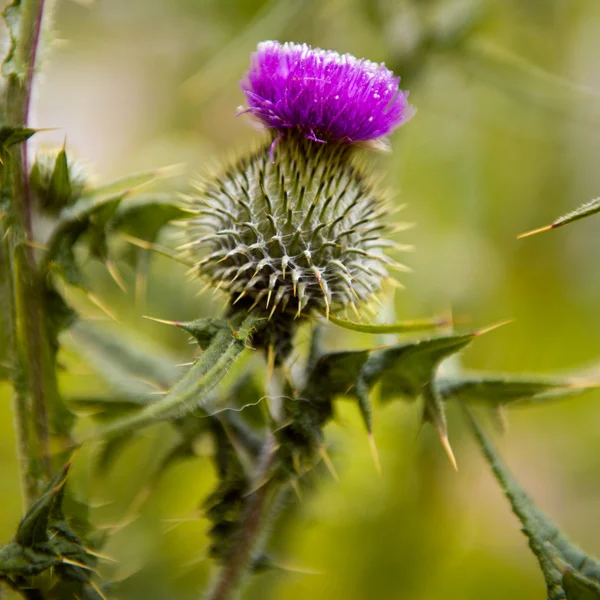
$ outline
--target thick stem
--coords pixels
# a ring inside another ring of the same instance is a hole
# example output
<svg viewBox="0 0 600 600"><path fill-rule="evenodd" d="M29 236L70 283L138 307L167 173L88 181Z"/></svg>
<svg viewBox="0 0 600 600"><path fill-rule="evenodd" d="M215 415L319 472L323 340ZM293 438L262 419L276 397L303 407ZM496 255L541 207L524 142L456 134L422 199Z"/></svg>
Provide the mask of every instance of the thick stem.
<svg viewBox="0 0 600 600"><path fill-rule="evenodd" d="M16 336L16 315L14 281L12 277L11 250L8 237L2 226L3 243L0 253L0 266L2 281L2 297L7 299L3 306L3 329L8 333L10 351L12 355L11 368L11 379L13 383L13 398L12 398L19 470L21 493L24 510L36 499L36 486L34 474L30 472L31 443L27 416L28 412L28 395L24 359L19 354L19 348Z"/></svg>
<svg viewBox="0 0 600 600"><path fill-rule="evenodd" d="M269 499L273 497L275 484L270 481L270 476L276 459L275 444L273 436L269 434L263 447L256 475L256 482L262 485L254 493L249 496L234 544L233 551L228 563L222 568L215 586L207 600L227 600L233 597L242 579L259 538L269 505Z"/></svg>
<svg viewBox="0 0 600 600"><path fill-rule="evenodd" d="M16 365L14 383L16 399L15 408L21 463L25 462L23 454L27 452L27 502L31 502L31 490L42 485L40 475L51 475L47 398L57 391L56 374L45 333L45 319L41 286L32 245L33 240L26 143L10 149L9 164L4 165L4 184L10 203L8 216L10 231L8 246L10 290L13 295L14 316L11 335L15 341L13 359ZM23 0L15 9L20 10L20 27L16 34L5 93L6 124L15 128L27 126L36 58L44 11L44 0ZM29 413L32 415L34 436L25 437Z"/></svg>

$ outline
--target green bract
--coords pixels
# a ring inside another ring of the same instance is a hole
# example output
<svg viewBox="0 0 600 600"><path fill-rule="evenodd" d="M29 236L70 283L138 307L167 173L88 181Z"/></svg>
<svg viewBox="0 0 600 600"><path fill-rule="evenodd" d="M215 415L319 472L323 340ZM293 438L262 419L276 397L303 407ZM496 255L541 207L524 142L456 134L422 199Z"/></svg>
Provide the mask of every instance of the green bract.
<svg viewBox="0 0 600 600"><path fill-rule="evenodd" d="M195 271L217 287L231 294L234 304L244 299L273 315L276 310L295 318L315 310L326 312L349 306L366 299L379 290L390 266L399 266L383 254L384 248L396 245L385 237L389 232L383 218L386 210L381 194L369 179L353 148L344 144L319 144L298 136L288 136L272 144L268 142L251 154L241 158L221 175L203 184L189 202L198 215L187 226L185 250L197 265Z"/></svg>

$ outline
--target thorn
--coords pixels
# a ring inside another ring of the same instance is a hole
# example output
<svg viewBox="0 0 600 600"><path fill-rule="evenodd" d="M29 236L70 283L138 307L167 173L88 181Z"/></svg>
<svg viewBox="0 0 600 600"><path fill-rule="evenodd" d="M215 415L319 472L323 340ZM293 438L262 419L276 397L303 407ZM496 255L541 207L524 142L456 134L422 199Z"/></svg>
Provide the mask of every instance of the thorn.
<svg viewBox="0 0 600 600"><path fill-rule="evenodd" d="M270 312L268 319L268 321L270 321L277 307L277 303L274 303L274 304Z"/></svg>
<svg viewBox="0 0 600 600"><path fill-rule="evenodd" d="M362 320L361 316L354 302L352 301L351 300L350 305L354 312L356 316L358 321L361 322Z"/></svg>
<svg viewBox="0 0 600 600"><path fill-rule="evenodd" d="M233 305L234 305L246 295L246 290L242 291L234 301L232 304Z"/></svg>
<svg viewBox="0 0 600 600"><path fill-rule="evenodd" d="M180 326L181 324L180 322L161 319L145 315L142 315L142 318L150 320L156 322L164 324L176 326Z"/></svg>
<svg viewBox="0 0 600 600"><path fill-rule="evenodd" d="M121 289L123 293L127 293L127 289L124 281L121 275L117 269L115 265L111 260L107 258L105 262L106 267L108 271L112 278L120 289Z"/></svg>
<svg viewBox="0 0 600 600"><path fill-rule="evenodd" d="M84 548L85 552L90 555L105 561L114 563L118 563L119 562L115 559L111 557L97 552L89 548L85 547Z"/></svg>
<svg viewBox="0 0 600 600"><path fill-rule="evenodd" d="M509 319L492 325L480 330L477 331L472 335L477 336L482 335L503 326L507 324L509 324L515 321L515 319Z"/></svg>
<svg viewBox="0 0 600 600"><path fill-rule="evenodd" d="M302 502L303 499L301 489L299 485L298 480L297 478L293 478L290 483L296 495L299 502Z"/></svg>
<svg viewBox="0 0 600 600"><path fill-rule="evenodd" d="M380 462L379 455L374 437L372 433L369 433L368 437L371 454L376 470L379 476L383 475L382 474L381 464Z"/></svg>
<svg viewBox="0 0 600 600"><path fill-rule="evenodd" d="M96 571L92 568L82 563L68 559L64 557L61 557L61 563L70 565L78 567L88 571L94 572Z"/></svg>
<svg viewBox="0 0 600 600"><path fill-rule="evenodd" d="M103 600L108 600L108 599L103 593L100 589L98 585L92 580L90 580L89 583L94 590L100 597Z"/></svg>
<svg viewBox="0 0 600 600"><path fill-rule="evenodd" d="M445 451L452 465L457 472L458 470L457 463L446 432L439 430L440 440Z"/></svg>
<svg viewBox="0 0 600 600"><path fill-rule="evenodd" d="M104 305L102 301L93 294L87 291L87 296L91 302L97 306L103 312L109 317L113 320L118 323L119 322L115 315Z"/></svg>
<svg viewBox="0 0 600 600"><path fill-rule="evenodd" d="M526 232L518 235L516 239L521 239L541 233L548 231L554 228L552 224L543 227Z"/></svg>
<svg viewBox="0 0 600 600"><path fill-rule="evenodd" d="M324 446L320 446L319 449L320 454L323 461L331 475L336 482L340 481L339 477L331 460Z"/></svg>

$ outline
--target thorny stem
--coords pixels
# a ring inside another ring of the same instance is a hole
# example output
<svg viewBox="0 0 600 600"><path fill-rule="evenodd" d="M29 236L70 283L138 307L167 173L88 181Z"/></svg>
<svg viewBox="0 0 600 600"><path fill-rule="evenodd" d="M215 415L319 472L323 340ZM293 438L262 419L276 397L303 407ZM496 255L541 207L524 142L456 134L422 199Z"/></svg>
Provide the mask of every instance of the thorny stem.
<svg viewBox="0 0 600 600"><path fill-rule="evenodd" d="M29 505L34 499L43 475L49 476L51 472L47 407L49 397L57 392L56 375L45 333L45 319L40 280L37 270L32 245L31 201L29 187L27 151L26 142L12 148L9 164L5 166L5 184L10 201L10 230L7 234L8 242L9 287L14 299L14 316L11 334L15 342L13 359L16 365L14 379L16 420L18 427L18 451L23 466L27 455L26 481L23 486L26 493L25 503ZM44 0L24 0L18 7L20 11L20 27L14 42L13 68L7 78L5 101L7 126L27 127L36 60L44 12ZM26 436L28 415L32 415L34 436Z"/></svg>
<svg viewBox="0 0 600 600"><path fill-rule="evenodd" d="M229 600L236 591L242 579L260 534L261 528L264 522L269 504L269 499L273 497L275 484L270 479L276 456L275 441L271 433L266 439L262 450L256 476L256 482L262 485L249 496L235 540L232 554L227 564L222 568L215 586L207 600Z"/></svg>
<svg viewBox="0 0 600 600"><path fill-rule="evenodd" d="M27 416L28 410L28 398L23 361L18 355L19 348L16 336L16 313L14 287L14 282L11 275L13 271L11 261L9 238L5 231L3 226L1 230L3 238L3 243L0 249L0 265L2 280L2 297L7 299L3 309L3 329L8 332L10 352L14 358L11 365L11 377L13 384L13 407L17 448L17 457L19 468L20 483L22 500L24 509L36 498L35 478L29 477L30 451L30 436Z"/></svg>

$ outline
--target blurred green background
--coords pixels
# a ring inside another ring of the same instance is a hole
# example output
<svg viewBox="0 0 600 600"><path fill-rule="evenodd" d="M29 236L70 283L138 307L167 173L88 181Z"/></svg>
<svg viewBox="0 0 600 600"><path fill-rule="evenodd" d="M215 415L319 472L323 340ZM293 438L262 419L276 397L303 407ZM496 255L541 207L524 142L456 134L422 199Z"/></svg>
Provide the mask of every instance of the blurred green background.
<svg viewBox="0 0 600 600"><path fill-rule="evenodd" d="M415 271L401 278L407 289L384 298L387 319L426 316L451 309L462 327L481 326L512 317L516 322L475 341L462 356L467 367L489 371L544 373L600 364L600 220L596 217L538 237L517 241L517 234L543 225L600 193L600 3L596 0L303 0L101 0L86 2L58 1L53 26L59 39L42 53L44 69L35 92L32 126L57 129L35 136L37 145L67 144L100 180L139 170L184 162L191 174L213 169L229 153L249 147L261 135L235 110L245 101L237 84L257 43L263 39L293 40L383 61L398 74L419 112L391 137L392 152L372 159L398 204L408 204L401 217L418 225L402 235L418 250L404 259ZM384 473L378 477L355 406L342 404L329 433L340 482L324 478L317 488L292 501L270 543L276 558L289 569L256 576L245 597L254 599L437 600L525 599L544 598L544 582L517 522L470 439L459 413L449 410L450 436L460 468L454 473L431 429L419 430L419 407L398 402L375 410L375 432ZM154 467L173 437L166 425L148 430L120 454L108 476L101 478L92 473L93 448L83 448L76 460L72 487L81 497L90 496L96 525L120 524L104 551L121 564L102 567L106 575L121 581L115 599L199 599L210 577L205 523L196 509L216 480L208 457L182 462L165 474L144 502L142 495ZM600 391L562 402L511 410L508 431L497 441L510 467L544 510L589 553L600 556ZM129 292L124 295L97 264L88 265L98 297L118 316L120 327L145 347L156 345L180 363L193 352L184 334L141 318L141 314L180 320L218 313L224 298L196 294L201 286L168 260L153 260L144 301L134 299L134 273L122 266ZM21 514L8 386L0 383L0 543L10 540ZM87 362L66 348L61 384L66 394L102 388ZM339 330L327 332L329 347L368 347L374 338ZM98 319L102 313L74 296L85 316ZM173 184L186 191L186 178Z"/></svg>

